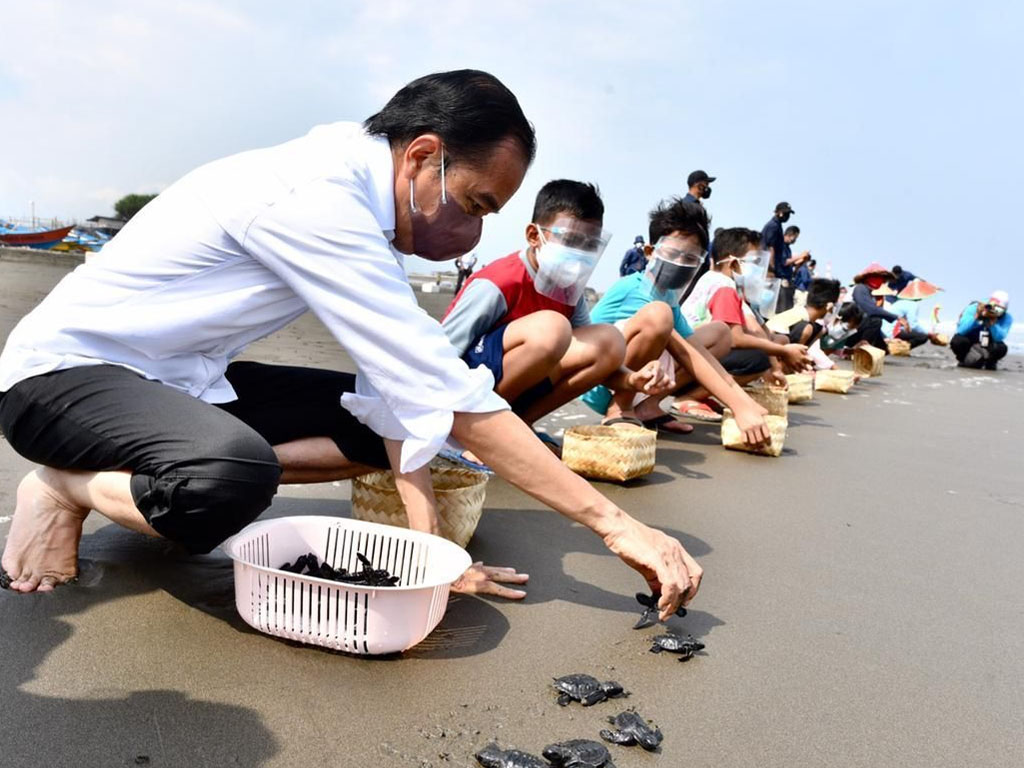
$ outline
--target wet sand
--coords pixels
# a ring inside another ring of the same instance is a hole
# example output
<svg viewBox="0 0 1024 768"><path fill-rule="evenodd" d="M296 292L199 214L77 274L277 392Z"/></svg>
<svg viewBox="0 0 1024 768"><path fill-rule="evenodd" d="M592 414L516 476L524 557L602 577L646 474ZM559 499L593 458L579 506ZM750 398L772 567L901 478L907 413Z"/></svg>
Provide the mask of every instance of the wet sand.
<svg viewBox="0 0 1024 768"><path fill-rule="evenodd" d="M633 631L639 580L593 537L497 479L489 487L485 514L469 549L474 558L530 572L529 598L518 604L455 596L438 631L401 658L353 658L278 641L247 628L234 611L231 564L220 552L195 559L90 517L81 550L80 584L35 597L0 593L0 766L470 766L473 752L492 738L538 754L545 744L568 737L592 737L622 702L560 709L549 686L550 678L578 670L621 681L633 694L626 702L660 725L666 736L660 756L614 746L618 766L748 767L841 766L1012 766L1024 762L1024 557L1024 484L1019 467L1024 381L1019 360L996 374L954 369L949 355L890 359L882 378L864 383L847 396L824 394L792 411L785 455L773 460L722 450L714 427L698 426L693 436L660 440L655 474L629 487L599 485L612 499L643 520L678 535L708 572L691 614L670 624L703 640L708 650L686 664L646 652L657 627ZM348 363L318 324L308 317L252 348L250 356L269 361L343 367ZM0 260L0 339L67 269ZM268 514L349 515L349 483L283 487ZM6 538L17 482L29 464L0 443L0 538ZM551 430L593 419L584 409L570 405L547 423ZM430 297L433 313L451 297Z"/></svg>

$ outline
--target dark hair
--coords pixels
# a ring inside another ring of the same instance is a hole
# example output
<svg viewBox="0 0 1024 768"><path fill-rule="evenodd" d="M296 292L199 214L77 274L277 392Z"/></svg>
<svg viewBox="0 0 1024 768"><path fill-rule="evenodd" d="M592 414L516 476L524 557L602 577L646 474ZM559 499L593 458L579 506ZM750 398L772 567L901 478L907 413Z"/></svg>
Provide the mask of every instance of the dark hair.
<svg viewBox="0 0 1024 768"><path fill-rule="evenodd" d="M800 228L794 225L787 227L784 231L784 235L800 235Z"/></svg>
<svg viewBox="0 0 1024 768"><path fill-rule="evenodd" d="M717 238L718 236L725 229L722 227L717 227L714 231L714 237Z"/></svg>
<svg viewBox="0 0 1024 768"><path fill-rule="evenodd" d="M858 325L863 318L863 312L854 302L847 302L839 311L838 316L841 321Z"/></svg>
<svg viewBox="0 0 1024 768"><path fill-rule="evenodd" d="M678 197L673 197L660 203L649 215L649 242L654 244L662 237L679 232L697 237L702 248L707 249L709 242L709 219L706 211L700 203L687 202Z"/></svg>
<svg viewBox="0 0 1024 768"><path fill-rule="evenodd" d="M898 277L902 274L903 270L900 265L894 265L890 271L892 272L894 276Z"/></svg>
<svg viewBox="0 0 1024 768"><path fill-rule="evenodd" d="M808 267L816 267L816 260L812 259L810 259L807 263Z"/></svg>
<svg viewBox="0 0 1024 768"><path fill-rule="evenodd" d="M811 282L808 292L806 305L816 308L825 308L828 304L838 302L841 286L840 281L823 278L815 278Z"/></svg>
<svg viewBox="0 0 1024 768"><path fill-rule="evenodd" d="M387 137L392 146L403 146L422 134L435 133L440 136L454 163L463 160L473 162L485 158L496 145L510 138L517 143L528 165L533 161L536 150L536 139L533 127L526 118L514 94L494 76L482 71L466 69L432 74L414 80L398 91L382 109L364 122L364 128L371 135Z"/></svg>
<svg viewBox="0 0 1024 768"><path fill-rule="evenodd" d="M563 179L549 181L538 191L531 221L535 223L549 223L559 214L567 214L579 219L599 221L603 221L604 207L598 187L593 184Z"/></svg>
<svg viewBox="0 0 1024 768"><path fill-rule="evenodd" d="M712 260L716 263L724 260L728 257L734 257L741 258L751 245L758 245L760 241L760 233L754 230L742 227L723 229L721 233L717 234L712 247Z"/></svg>

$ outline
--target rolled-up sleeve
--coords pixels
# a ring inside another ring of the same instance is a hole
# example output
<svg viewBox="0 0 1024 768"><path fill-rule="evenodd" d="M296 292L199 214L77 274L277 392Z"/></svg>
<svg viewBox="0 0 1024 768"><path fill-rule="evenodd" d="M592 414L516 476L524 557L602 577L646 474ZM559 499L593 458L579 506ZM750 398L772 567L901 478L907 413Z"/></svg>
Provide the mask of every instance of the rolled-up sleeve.
<svg viewBox="0 0 1024 768"><path fill-rule="evenodd" d="M458 355L438 323L419 307L397 256L392 251L366 193L358 182L348 179L321 179L292 190L260 213L247 227L242 245L257 260L287 284L308 305L355 361L359 371L356 393L343 396L342 404L366 425L385 438L404 441L400 468L408 473L426 464L438 451L450 434L454 412L490 412L508 409L507 403L493 392L493 378L485 368L471 371Z"/></svg>

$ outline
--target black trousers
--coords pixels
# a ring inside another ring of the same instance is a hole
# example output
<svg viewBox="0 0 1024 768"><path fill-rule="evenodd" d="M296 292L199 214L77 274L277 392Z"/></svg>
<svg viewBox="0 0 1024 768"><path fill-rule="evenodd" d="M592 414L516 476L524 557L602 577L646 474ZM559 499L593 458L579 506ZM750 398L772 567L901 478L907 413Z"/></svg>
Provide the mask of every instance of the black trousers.
<svg viewBox="0 0 1024 768"><path fill-rule="evenodd" d="M884 336L882 332L882 318L875 316L870 316L863 318L858 328L857 333L850 337L846 342L846 346L853 346L863 339L877 348L887 351L887 347Z"/></svg>
<svg viewBox="0 0 1024 768"><path fill-rule="evenodd" d="M309 437L330 437L349 460L377 467L389 466L382 440L340 405L341 394L354 390L354 375L323 370L240 362L231 364L226 373L239 398L230 404L212 405L117 366L103 365L74 368L33 377L16 384L0 398L0 428L14 450L32 462L55 468L91 471L130 470L131 492L137 508L156 531L195 553L207 552L249 523L271 504L282 471L271 446Z"/></svg>
<svg viewBox="0 0 1024 768"><path fill-rule="evenodd" d="M995 370L999 361L1008 353L1008 346L1003 342L990 341L987 347L983 346L978 342L965 335L957 334L950 340L950 346L961 367Z"/></svg>
<svg viewBox="0 0 1024 768"><path fill-rule="evenodd" d="M733 349L720 360L722 366L731 376L748 376L763 373L771 368L771 360L767 354L757 349Z"/></svg>
<svg viewBox="0 0 1024 768"><path fill-rule="evenodd" d="M905 329L901 329L897 336L897 338L908 342L911 346L911 348L916 348L928 342L929 338L928 334L917 331L909 331Z"/></svg>

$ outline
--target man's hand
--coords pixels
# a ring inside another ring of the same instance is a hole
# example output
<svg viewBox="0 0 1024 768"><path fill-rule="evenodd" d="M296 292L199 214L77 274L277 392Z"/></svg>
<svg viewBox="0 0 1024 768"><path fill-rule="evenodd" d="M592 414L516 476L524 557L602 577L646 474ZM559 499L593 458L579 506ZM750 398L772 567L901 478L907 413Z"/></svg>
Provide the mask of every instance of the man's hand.
<svg viewBox="0 0 1024 768"><path fill-rule="evenodd" d="M793 343L786 343L784 347L781 357L786 366L795 371L800 371L812 365L812 361L807 354L808 347L806 345Z"/></svg>
<svg viewBox="0 0 1024 768"><path fill-rule="evenodd" d="M465 594L486 594L516 600L523 599L526 595L526 591L504 587L502 583L525 584L528 580L530 575L518 573L515 568L486 566L481 562L474 562L451 587L452 591Z"/></svg>
<svg viewBox="0 0 1024 768"><path fill-rule="evenodd" d="M769 430L765 420L766 410L752 400L749 407L745 404L740 408L734 411L734 417L746 444L752 446L767 444L771 439Z"/></svg>
<svg viewBox="0 0 1024 768"><path fill-rule="evenodd" d="M771 370L764 375L764 380L770 385L780 386L788 390L789 383L784 373L779 370Z"/></svg>
<svg viewBox="0 0 1024 768"><path fill-rule="evenodd" d="M662 594L659 602L660 618L663 622L671 617L681 605L688 605L697 594L704 570L686 551L679 541L643 524L627 515L622 515L614 530L604 536L604 542L610 550L643 576L652 592Z"/></svg>
<svg viewBox="0 0 1024 768"><path fill-rule="evenodd" d="M631 372L627 378L628 386L637 392L654 396L667 394L675 389L675 379L669 376L658 360L653 360L642 367L639 371Z"/></svg>

